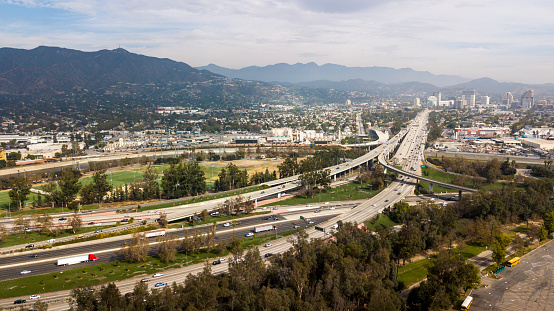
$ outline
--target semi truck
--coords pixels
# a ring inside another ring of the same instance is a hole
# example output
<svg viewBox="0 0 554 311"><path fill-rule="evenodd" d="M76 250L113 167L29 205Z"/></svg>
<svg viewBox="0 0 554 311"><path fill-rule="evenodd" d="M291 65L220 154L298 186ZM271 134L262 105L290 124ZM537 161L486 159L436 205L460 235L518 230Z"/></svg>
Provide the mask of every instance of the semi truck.
<svg viewBox="0 0 554 311"><path fill-rule="evenodd" d="M93 254L87 254L83 255L75 256L71 257L61 258L57 260L57 265L59 266L63 266L81 263L82 262L94 261L99 259L99 257Z"/></svg>
<svg viewBox="0 0 554 311"><path fill-rule="evenodd" d="M155 237L160 236L165 236L166 234L166 230L162 229L158 229L160 230L156 230L145 232L144 236L147 238Z"/></svg>
<svg viewBox="0 0 554 311"><path fill-rule="evenodd" d="M274 230L275 228L275 226L273 225L262 225L264 226L259 226L254 228L254 232L256 233L266 231Z"/></svg>

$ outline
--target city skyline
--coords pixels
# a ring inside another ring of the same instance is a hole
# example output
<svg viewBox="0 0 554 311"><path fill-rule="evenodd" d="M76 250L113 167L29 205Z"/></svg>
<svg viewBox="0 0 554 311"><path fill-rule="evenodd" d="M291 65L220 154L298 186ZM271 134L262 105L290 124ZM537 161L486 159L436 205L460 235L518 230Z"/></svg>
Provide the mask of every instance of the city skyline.
<svg viewBox="0 0 554 311"><path fill-rule="evenodd" d="M332 63L354 67L378 66L429 71L435 74L459 75L471 79L490 77L501 82L550 83L554 63L550 57L554 49L552 42L554 21L547 14L554 9L554 4L546 1L536 1L522 6L520 1L446 1L417 1L395 0L386 2L354 0L337 2L329 0L249 1L162 1L84 1L0 0L0 46L29 49L40 45L57 46L88 51L121 47L133 52L151 56L168 58L195 66L203 66L211 63L235 69L251 66L264 66L279 63Z"/></svg>

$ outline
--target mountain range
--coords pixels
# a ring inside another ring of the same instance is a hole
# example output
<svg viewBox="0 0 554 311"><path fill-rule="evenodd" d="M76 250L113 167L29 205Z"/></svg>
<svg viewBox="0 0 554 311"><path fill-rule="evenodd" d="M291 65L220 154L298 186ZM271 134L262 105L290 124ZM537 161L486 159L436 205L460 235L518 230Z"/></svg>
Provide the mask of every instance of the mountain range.
<svg viewBox="0 0 554 311"><path fill-rule="evenodd" d="M277 82L300 83L310 82L318 80L326 80L336 82L358 79L388 84L411 82L429 83L440 87L462 83L470 81L470 79L451 75L435 75L426 71L416 71L410 68L404 68L398 69L387 67L350 67L334 64L325 64L320 66L315 63L311 62L306 64L298 63L293 65L282 63L262 67L256 66L252 66L239 69L229 69L212 64L202 67L197 67L197 69L204 69L231 78L237 78L247 80L254 80L266 82Z"/></svg>
<svg viewBox="0 0 554 311"><path fill-rule="evenodd" d="M60 93L70 91L77 88L82 88L95 90L108 88L118 84L143 84L166 82L173 82L177 83L203 81L219 76L210 72L197 70L184 63L166 59L145 56L132 53L120 48L112 50L102 50L94 52L86 52L62 48L41 46L30 50L9 48L0 48L0 94L20 94L43 95Z"/></svg>
<svg viewBox="0 0 554 311"><path fill-rule="evenodd" d="M240 69L230 69L211 64L207 66L194 68L185 63L163 58L150 57L129 52L123 49L105 50L86 52L63 48L41 46L30 50L10 48L0 48L0 94L25 94L42 96L67 93L77 89L85 89L95 91L118 90L123 93L123 89L128 90L129 86L181 84L219 80L222 84L225 78L277 83L285 86L330 89L392 95L425 95L439 90L448 96L455 96L460 90L475 89L479 94L500 95L511 91L515 96L533 88L537 96L554 96L554 84L529 85L518 83L502 83L489 78L473 80L453 75L435 75L426 71L418 71L408 68L397 69L386 67L350 67L333 64L318 65L313 63L288 65L282 63L263 67L253 66ZM228 88L224 92L233 92L233 88Z"/></svg>

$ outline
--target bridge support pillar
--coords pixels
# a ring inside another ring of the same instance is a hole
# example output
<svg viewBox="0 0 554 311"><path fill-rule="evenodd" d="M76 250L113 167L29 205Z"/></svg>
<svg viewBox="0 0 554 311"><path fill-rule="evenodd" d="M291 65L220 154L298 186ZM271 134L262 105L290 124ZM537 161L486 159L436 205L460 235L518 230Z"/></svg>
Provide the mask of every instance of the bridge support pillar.
<svg viewBox="0 0 554 311"><path fill-rule="evenodd" d="M433 194L433 184L430 183L429 186L430 194Z"/></svg>
<svg viewBox="0 0 554 311"><path fill-rule="evenodd" d="M335 174L334 176L334 180L335 182L337 178L337 174Z"/></svg>
<svg viewBox="0 0 554 311"><path fill-rule="evenodd" d="M258 207L257 202L257 197L255 200L255 208L257 208Z"/></svg>
<svg viewBox="0 0 554 311"><path fill-rule="evenodd" d="M461 200L462 198L462 192L460 189L458 195L458 200Z"/></svg>

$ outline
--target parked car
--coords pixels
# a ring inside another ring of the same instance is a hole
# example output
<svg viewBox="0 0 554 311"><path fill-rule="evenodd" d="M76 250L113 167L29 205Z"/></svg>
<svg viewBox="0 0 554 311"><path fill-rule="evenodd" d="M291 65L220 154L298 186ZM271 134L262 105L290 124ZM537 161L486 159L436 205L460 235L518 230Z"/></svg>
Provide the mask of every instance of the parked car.
<svg viewBox="0 0 554 311"><path fill-rule="evenodd" d="M160 287L165 286L165 283L163 282L159 282L161 283L157 283L156 282L155 287Z"/></svg>

